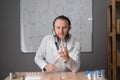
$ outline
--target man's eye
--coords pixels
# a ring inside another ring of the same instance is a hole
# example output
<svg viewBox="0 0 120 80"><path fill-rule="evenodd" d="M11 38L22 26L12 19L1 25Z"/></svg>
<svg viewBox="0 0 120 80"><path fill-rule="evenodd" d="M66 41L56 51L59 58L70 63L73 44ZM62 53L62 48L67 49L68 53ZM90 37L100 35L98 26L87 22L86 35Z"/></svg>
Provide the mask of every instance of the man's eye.
<svg viewBox="0 0 120 80"><path fill-rule="evenodd" d="M64 27L64 29L68 29L68 27Z"/></svg>
<svg viewBox="0 0 120 80"><path fill-rule="evenodd" d="M57 27L57 29L60 29L60 27Z"/></svg>

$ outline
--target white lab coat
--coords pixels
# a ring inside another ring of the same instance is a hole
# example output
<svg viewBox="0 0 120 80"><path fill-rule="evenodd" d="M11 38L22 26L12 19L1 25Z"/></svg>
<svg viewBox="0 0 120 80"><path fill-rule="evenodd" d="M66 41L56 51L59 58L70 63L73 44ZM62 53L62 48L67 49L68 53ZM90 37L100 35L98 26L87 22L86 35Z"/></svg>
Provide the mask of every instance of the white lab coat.
<svg viewBox="0 0 120 80"><path fill-rule="evenodd" d="M48 35L44 37L39 48L38 49L35 56L35 61L38 66L43 70L44 67L48 64L54 64L56 66L56 70L54 71L67 71L72 70L70 71L75 72L79 71L80 67L80 46L79 42L74 39L73 40L72 36L67 44L68 52L70 57L67 63L65 63L63 58L62 58L58 55L57 50L55 43L55 39L53 35Z"/></svg>

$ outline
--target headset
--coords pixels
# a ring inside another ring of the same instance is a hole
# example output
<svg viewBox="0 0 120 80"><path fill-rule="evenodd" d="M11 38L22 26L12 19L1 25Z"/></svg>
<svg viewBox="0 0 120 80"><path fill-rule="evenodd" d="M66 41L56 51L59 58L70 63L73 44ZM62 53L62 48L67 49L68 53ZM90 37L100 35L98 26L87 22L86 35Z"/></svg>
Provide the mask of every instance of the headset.
<svg viewBox="0 0 120 80"><path fill-rule="evenodd" d="M63 15L56 17L53 22L53 26L52 33L55 38L56 40L57 37L57 36L54 30L55 30L55 21L58 19L60 19L68 21L69 27L70 30L71 26L70 28L71 24L71 23L69 18ZM55 40L55 44L58 51L59 49L59 45L57 41ZM70 39L70 35L69 32L66 36L67 40Z"/></svg>
<svg viewBox="0 0 120 80"><path fill-rule="evenodd" d="M55 27L55 21L58 19L60 19L68 21L69 27L71 26L71 22L69 18L63 15L56 17L53 21L53 27Z"/></svg>
<svg viewBox="0 0 120 80"><path fill-rule="evenodd" d="M54 30L55 28L55 21L58 19L60 19L68 21L69 27L70 30L71 26L71 22L69 18L63 15L56 17L53 21L53 26L52 33L55 37L56 35Z"/></svg>

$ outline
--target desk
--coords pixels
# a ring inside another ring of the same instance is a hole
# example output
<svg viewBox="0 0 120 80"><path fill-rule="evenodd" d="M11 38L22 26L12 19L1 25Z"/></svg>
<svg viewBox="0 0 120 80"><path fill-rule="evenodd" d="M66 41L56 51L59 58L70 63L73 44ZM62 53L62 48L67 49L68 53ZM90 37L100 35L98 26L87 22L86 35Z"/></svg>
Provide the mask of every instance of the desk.
<svg viewBox="0 0 120 80"><path fill-rule="evenodd" d="M24 76L29 75L36 75L41 76L41 80L59 80L60 75L61 76L64 77L64 80L88 80L87 77L84 72L79 72L75 73L69 72L55 72L51 73L41 72L17 72L14 74L16 74L18 78L20 78L22 76L26 77ZM9 80L9 76L5 78L5 80ZM12 79L15 80L21 80L21 79ZM52 77L55 79L50 79ZM24 80L24 79L23 78L23 80Z"/></svg>

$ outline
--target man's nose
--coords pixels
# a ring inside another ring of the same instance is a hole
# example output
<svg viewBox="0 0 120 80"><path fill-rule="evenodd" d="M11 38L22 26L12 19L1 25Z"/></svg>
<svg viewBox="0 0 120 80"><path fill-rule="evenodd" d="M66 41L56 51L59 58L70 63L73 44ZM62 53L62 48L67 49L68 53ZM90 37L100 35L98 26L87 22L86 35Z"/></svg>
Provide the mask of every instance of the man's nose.
<svg viewBox="0 0 120 80"><path fill-rule="evenodd" d="M63 33L63 29L61 27L60 32Z"/></svg>

